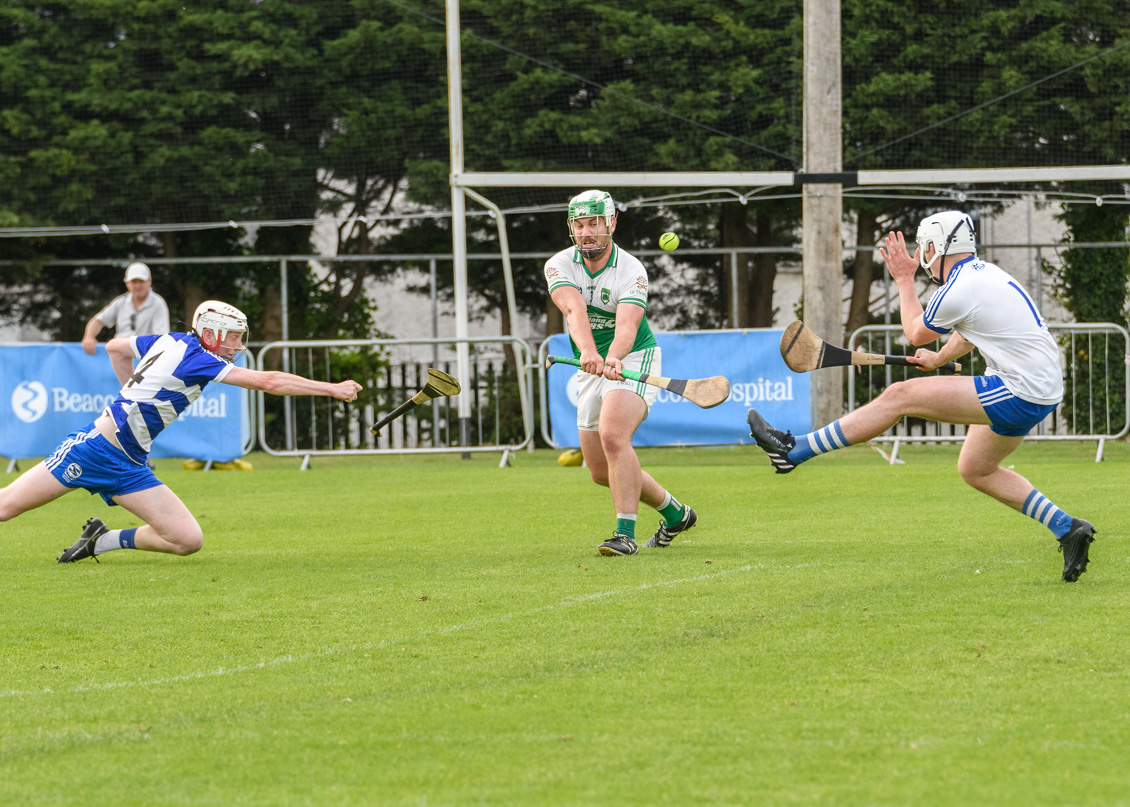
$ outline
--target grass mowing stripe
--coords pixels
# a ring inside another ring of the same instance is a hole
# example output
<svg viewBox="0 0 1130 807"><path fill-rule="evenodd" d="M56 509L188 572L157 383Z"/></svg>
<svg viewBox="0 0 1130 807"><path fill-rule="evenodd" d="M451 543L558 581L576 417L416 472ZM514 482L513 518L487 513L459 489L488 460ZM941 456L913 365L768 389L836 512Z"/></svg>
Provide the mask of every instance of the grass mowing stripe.
<svg viewBox="0 0 1130 807"><path fill-rule="evenodd" d="M65 690L12 691L0 692L0 698L6 698L39 695L65 695L130 687L148 687L244 673L311 660L319 657L386 648L390 645L408 644L455 632L471 630L487 624L508 622L548 611L580 605L595 601L656 588L672 587L709 580L749 571L758 567L746 565L736 569L721 570L717 572L684 579L646 583L636 587L569 596L561 602L487 619L475 620L417 634L346 647L331 647L316 653L297 656L289 655L257 663L165 677L151 680L107 682L81 685Z"/></svg>

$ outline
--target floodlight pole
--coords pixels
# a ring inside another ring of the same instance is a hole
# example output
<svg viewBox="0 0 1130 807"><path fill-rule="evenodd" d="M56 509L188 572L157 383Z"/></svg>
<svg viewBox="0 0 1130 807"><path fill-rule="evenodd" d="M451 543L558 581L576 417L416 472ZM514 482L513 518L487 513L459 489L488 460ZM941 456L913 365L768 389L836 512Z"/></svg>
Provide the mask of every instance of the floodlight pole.
<svg viewBox="0 0 1130 807"><path fill-rule="evenodd" d="M837 174L842 172L842 114L840 0L804 0L803 16L804 34L803 126L804 136L804 172L810 174ZM804 322L837 346L843 342L842 285L842 243L841 226L843 209L841 184L803 184L803 288ZM810 378L812 425L814 429L839 418L843 411L843 378L841 369L813 373Z"/></svg>
<svg viewBox="0 0 1130 807"><path fill-rule="evenodd" d="M446 0L446 39L448 71L450 175L452 210L453 267L454 277L453 288L456 320L457 376L463 391L458 397L460 446L470 446L471 407L470 372L468 342L467 268L465 198L464 190L454 180L464 172L464 143L462 121L460 14L458 0Z"/></svg>

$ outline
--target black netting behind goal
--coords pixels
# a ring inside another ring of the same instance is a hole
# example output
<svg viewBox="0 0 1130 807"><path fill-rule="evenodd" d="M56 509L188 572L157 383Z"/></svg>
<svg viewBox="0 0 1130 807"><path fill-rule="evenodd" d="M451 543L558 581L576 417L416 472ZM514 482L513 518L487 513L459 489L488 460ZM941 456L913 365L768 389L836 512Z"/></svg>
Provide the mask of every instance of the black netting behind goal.
<svg viewBox="0 0 1130 807"><path fill-rule="evenodd" d="M303 252L308 231L260 230L252 237L245 223L292 222L302 227L327 214L343 217L439 211L450 207L445 4L439 0L321 0L316 3L248 3L243 0L184 5L43 4L18 0L0 10L0 94L0 227L141 226L166 235L195 222L232 224L213 236L153 236L156 248L209 255L239 249ZM580 0L462 0L461 43L465 169L472 172L797 171L803 168L803 0L620 0L603 4ZM845 170L1125 164L1130 151L1130 4L1113 0L1044 5L1001 0L843 0L841 11L843 161ZM510 209L562 202L557 192L499 190L496 201Z"/></svg>

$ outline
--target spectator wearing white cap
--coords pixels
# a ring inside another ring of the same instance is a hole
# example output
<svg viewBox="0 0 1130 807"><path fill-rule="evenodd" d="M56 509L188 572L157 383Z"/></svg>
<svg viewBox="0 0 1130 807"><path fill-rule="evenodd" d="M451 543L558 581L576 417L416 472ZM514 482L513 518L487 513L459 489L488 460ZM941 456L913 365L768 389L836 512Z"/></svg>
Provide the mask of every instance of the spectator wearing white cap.
<svg viewBox="0 0 1130 807"><path fill-rule="evenodd" d="M82 343L83 349L87 354L94 355L97 349L96 338L104 328L111 327L115 329L115 337L123 338L138 335L164 334L171 330L168 305L162 297L151 289L152 281L150 269L145 263L133 262L126 269L124 280L128 292L115 298L87 322Z"/></svg>

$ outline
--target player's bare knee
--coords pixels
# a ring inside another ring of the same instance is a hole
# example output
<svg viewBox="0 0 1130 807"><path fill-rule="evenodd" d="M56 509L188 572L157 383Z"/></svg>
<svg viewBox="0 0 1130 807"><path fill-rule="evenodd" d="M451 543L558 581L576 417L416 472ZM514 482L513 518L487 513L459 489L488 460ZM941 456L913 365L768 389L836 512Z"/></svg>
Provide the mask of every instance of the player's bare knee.
<svg viewBox="0 0 1130 807"><path fill-rule="evenodd" d="M980 492L988 492L990 488L987 482L987 477L983 476L967 476L963 475L963 480L971 487Z"/></svg>
<svg viewBox="0 0 1130 807"><path fill-rule="evenodd" d="M626 438L621 434L613 432L600 432L603 451L607 457L615 457L632 450L631 441L630 436Z"/></svg>
<svg viewBox="0 0 1130 807"><path fill-rule="evenodd" d="M988 483L988 479L991 474L992 468L987 473L985 468L978 463L972 462L964 462L959 458L958 467L959 473L964 482L975 489L979 490L983 490Z"/></svg>
<svg viewBox="0 0 1130 807"><path fill-rule="evenodd" d="M900 411L904 410L911 397L911 388L907 381L900 381L894 383L883 391L876 399L876 404L881 404L891 409Z"/></svg>
<svg viewBox="0 0 1130 807"><path fill-rule="evenodd" d="M12 502L10 497L4 495L5 491L0 489L0 522L5 522L15 518L23 513L24 509L16 505Z"/></svg>
<svg viewBox="0 0 1130 807"><path fill-rule="evenodd" d="M609 477L607 468L598 469L590 467L590 475L593 482L599 485L607 487L609 486Z"/></svg>
<svg viewBox="0 0 1130 807"><path fill-rule="evenodd" d="M172 545L174 554L183 556L190 555L200 551L203 545L203 535L201 530L198 528L194 530L186 530L170 536L165 536L166 541Z"/></svg>
<svg viewBox="0 0 1130 807"><path fill-rule="evenodd" d="M203 545L202 536L194 540L175 544L175 555L185 556L193 554L201 550Z"/></svg>

